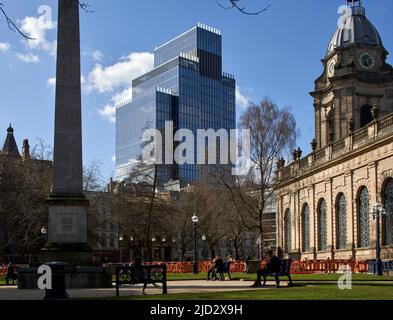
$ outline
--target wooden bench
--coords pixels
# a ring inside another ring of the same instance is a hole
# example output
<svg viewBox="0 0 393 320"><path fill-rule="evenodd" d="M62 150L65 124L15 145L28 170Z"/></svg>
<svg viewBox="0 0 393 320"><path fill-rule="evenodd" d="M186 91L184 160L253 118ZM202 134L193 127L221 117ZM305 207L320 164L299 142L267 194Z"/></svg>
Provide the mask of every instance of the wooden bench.
<svg viewBox="0 0 393 320"><path fill-rule="evenodd" d="M116 296L119 296L120 292L119 291L121 285L131 285L144 284L144 279L141 279L140 270L135 266L115 266L116 286ZM143 274L148 284L156 285L158 283L162 283L162 288L163 294L167 294L167 266L164 264L160 265L142 265Z"/></svg>
<svg viewBox="0 0 393 320"><path fill-rule="evenodd" d="M276 283L276 287L278 288L280 284L280 277L285 276L287 277L289 282L287 286L292 286L291 273L290 275L291 269L291 267L292 259L283 259L285 260L280 260L280 271L275 273L268 273L262 274L263 280L264 280L263 285L264 286L265 286L267 277L272 276L275 278Z"/></svg>
<svg viewBox="0 0 393 320"><path fill-rule="evenodd" d="M393 272L393 261L387 261L383 262L383 272L386 272L388 276L390 272Z"/></svg>

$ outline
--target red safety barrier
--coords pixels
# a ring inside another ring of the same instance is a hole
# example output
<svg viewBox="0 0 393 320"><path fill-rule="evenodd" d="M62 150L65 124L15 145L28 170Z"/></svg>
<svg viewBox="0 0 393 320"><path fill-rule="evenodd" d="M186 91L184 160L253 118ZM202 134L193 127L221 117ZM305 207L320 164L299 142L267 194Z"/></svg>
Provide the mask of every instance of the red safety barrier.
<svg viewBox="0 0 393 320"><path fill-rule="evenodd" d="M368 273L368 265L367 261L351 260L322 260L318 259L316 260L293 260L291 266L291 274L334 273L342 269L346 269L349 267L353 273ZM168 274L192 273L193 269L193 262L166 262ZM231 273L244 273L244 261L235 261L231 263ZM198 265L199 272L207 272L212 265L212 261L201 261ZM0 265L0 275L6 275L7 266L3 265ZM260 262L260 268L263 269L267 265L267 260ZM156 262L148 263L151 264L162 264L164 262Z"/></svg>
<svg viewBox="0 0 393 320"><path fill-rule="evenodd" d="M7 272L7 265L0 265L0 276L5 276Z"/></svg>

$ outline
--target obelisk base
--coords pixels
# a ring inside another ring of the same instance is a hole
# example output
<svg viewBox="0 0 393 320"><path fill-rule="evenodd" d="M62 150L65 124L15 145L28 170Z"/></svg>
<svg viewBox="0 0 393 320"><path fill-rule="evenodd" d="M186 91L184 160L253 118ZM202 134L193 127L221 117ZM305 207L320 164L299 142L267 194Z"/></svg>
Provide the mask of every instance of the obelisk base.
<svg viewBox="0 0 393 320"><path fill-rule="evenodd" d="M65 262L72 266L90 265L92 262L92 249L89 247L87 239L87 224L86 219L89 202L84 196L67 196L51 195L47 202L49 209L48 242L41 251L41 262L49 262L58 261Z"/></svg>

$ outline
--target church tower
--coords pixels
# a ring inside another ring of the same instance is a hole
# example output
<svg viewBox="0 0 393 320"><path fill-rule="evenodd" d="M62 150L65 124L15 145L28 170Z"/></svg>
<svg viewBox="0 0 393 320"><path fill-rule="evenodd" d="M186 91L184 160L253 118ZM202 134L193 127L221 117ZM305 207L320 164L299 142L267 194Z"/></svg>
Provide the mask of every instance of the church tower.
<svg viewBox="0 0 393 320"><path fill-rule="evenodd" d="M315 90L309 94L314 98L315 118L315 129L316 149L319 150L334 142L345 138L352 132L365 126L374 120L387 115L393 111L393 67L386 62L388 53L376 28L366 17L366 11L361 0L348 0L346 9L337 29L329 43L326 54L322 61L324 68L323 74L315 81Z"/></svg>

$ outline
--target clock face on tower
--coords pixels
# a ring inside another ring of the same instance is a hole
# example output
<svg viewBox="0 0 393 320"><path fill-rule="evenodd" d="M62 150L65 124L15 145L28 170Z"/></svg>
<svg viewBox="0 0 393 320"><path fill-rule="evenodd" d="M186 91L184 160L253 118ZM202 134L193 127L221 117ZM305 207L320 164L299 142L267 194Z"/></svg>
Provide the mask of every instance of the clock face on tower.
<svg viewBox="0 0 393 320"><path fill-rule="evenodd" d="M374 68L375 64L375 60L374 55L368 52L364 52L360 54L359 59L359 63L362 68L366 70L370 70Z"/></svg>
<svg viewBox="0 0 393 320"><path fill-rule="evenodd" d="M333 77L335 74L335 69L336 61L337 60L333 59L329 62L328 67L328 75L329 77Z"/></svg>

